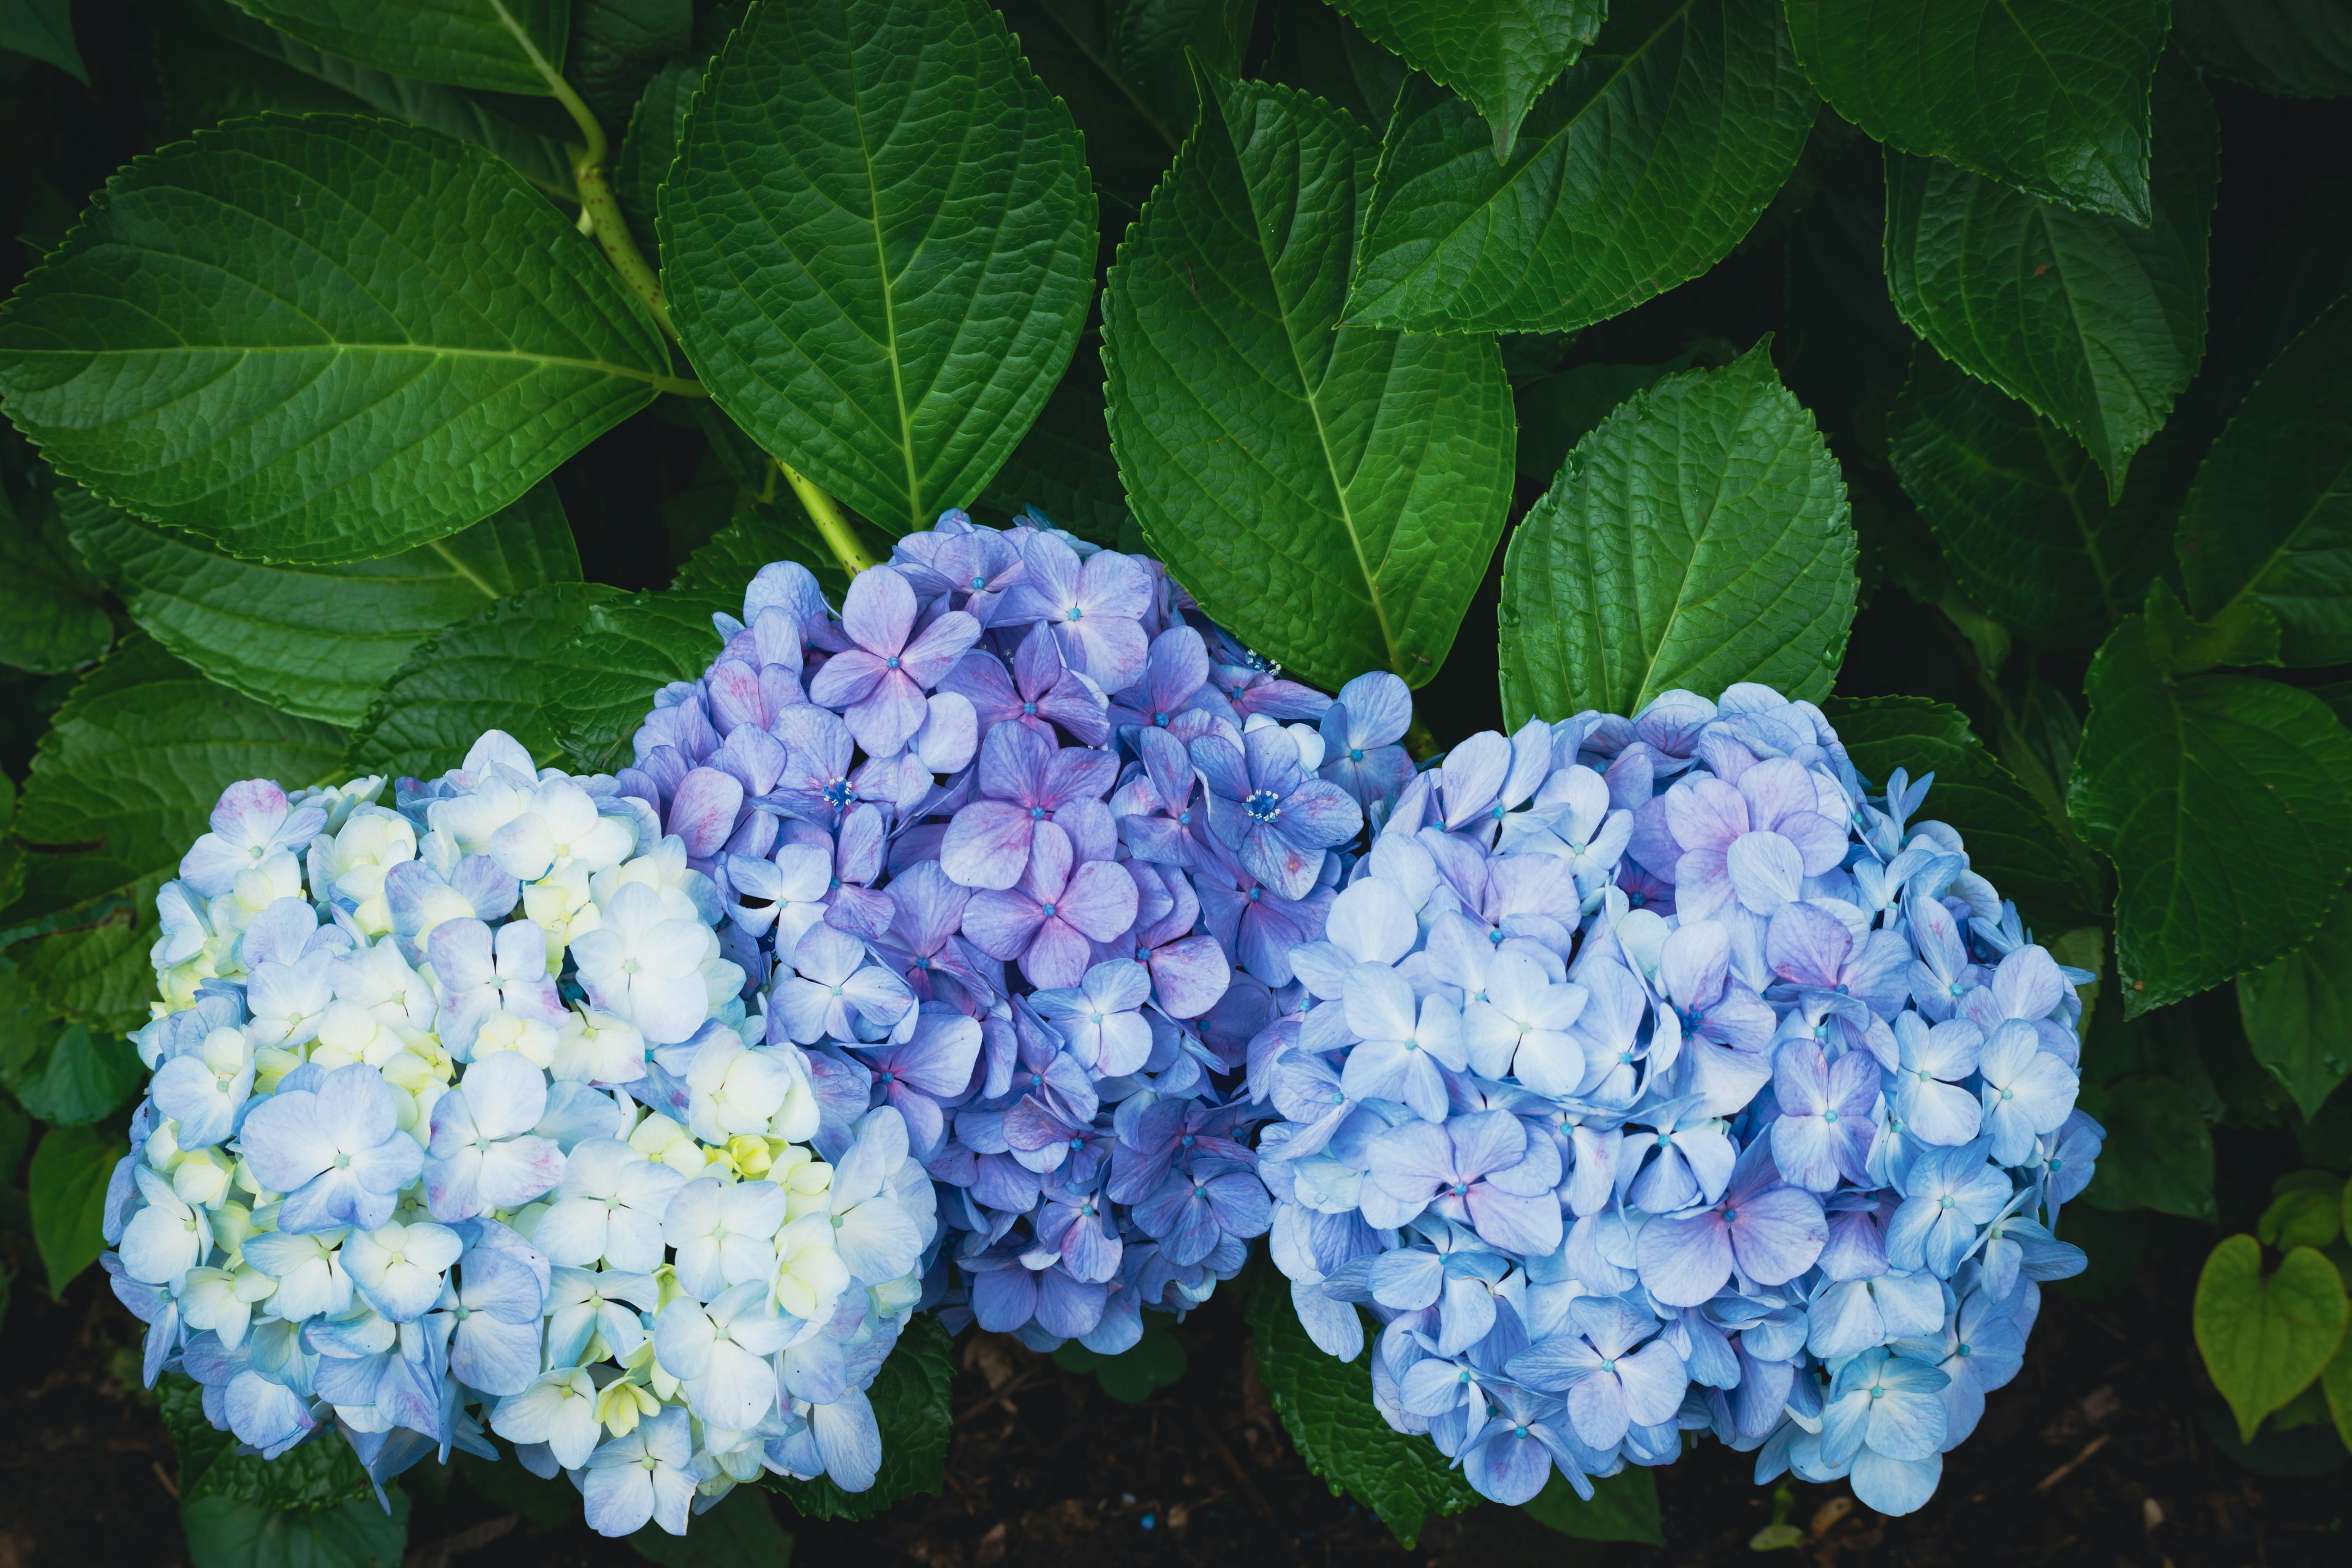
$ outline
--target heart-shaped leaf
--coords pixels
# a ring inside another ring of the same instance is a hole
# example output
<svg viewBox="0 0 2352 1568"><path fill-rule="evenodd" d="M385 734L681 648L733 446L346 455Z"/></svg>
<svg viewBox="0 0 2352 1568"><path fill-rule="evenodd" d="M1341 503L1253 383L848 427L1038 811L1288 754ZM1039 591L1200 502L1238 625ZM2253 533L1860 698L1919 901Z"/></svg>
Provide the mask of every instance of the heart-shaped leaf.
<svg viewBox="0 0 2352 1568"><path fill-rule="evenodd" d="M2301 1246L2288 1252L2274 1273L2263 1278L2261 1246L2252 1236L2238 1235L2224 1239L2208 1258L2199 1279L2193 1307L2193 1333L2210 1375L2236 1416L2242 1440L2252 1442L2263 1419L2303 1392L2336 1357L2352 1309L2336 1267L2315 1248Z"/></svg>

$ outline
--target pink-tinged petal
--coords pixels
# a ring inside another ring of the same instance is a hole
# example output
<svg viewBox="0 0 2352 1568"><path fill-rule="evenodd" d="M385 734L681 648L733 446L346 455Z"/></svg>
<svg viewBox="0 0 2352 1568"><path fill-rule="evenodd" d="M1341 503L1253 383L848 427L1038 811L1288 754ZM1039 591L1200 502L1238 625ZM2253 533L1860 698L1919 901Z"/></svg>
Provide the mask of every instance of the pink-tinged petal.
<svg viewBox="0 0 2352 1568"><path fill-rule="evenodd" d="M938 682L939 690L961 694L971 701L984 731L1020 712L1021 700L1001 659L993 653L981 648L967 652Z"/></svg>
<svg viewBox="0 0 2352 1568"><path fill-rule="evenodd" d="M1818 1201L1811 1194L1790 1186L1775 1186L1741 1203L1729 1226L1729 1246L1743 1273L1763 1286L1780 1285L1803 1273L1816 1261L1827 1241L1827 1222ZM1665 1298L1673 1305L1696 1305L1699 1303Z"/></svg>
<svg viewBox="0 0 2352 1568"><path fill-rule="evenodd" d="M1805 875L1823 876L1843 863L1849 847L1846 832L1838 823L1815 812L1802 811L1787 815L1774 831L1795 846L1801 858Z"/></svg>
<svg viewBox="0 0 2352 1568"><path fill-rule="evenodd" d="M929 710L921 688L902 670L888 670L877 681L866 696L848 708L843 716L855 737L869 756L883 757L898 753L920 726Z"/></svg>
<svg viewBox="0 0 2352 1568"><path fill-rule="evenodd" d="M1020 960L1021 972L1039 989L1063 988L1075 985L1085 973L1093 950L1086 937L1057 915L1043 921Z"/></svg>
<svg viewBox="0 0 2352 1568"><path fill-rule="evenodd" d="M1825 910L1809 903L1790 903L1772 916L1766 940L1766 960L1775 973L1799 984L1827 989L1835 987L1853 946L1853 936L1842 921Z"/></svg>
<svg viewBox="0 0 2352 1568"><path fill-rule="evenodd" d="M667 832L683 838L689 858L708 858L726 844L745 795L741 781L716 768L698 767L689 772L677 789L666 822Z"/></svg>
<svg viewBox="0 0 2352 1568"><path fill-rule="evenodd" d="M1246 763L1240 748L1221 734L1209 734L1192 740L1189 749L1192 764L1202 775L1212 795L1231 801L1240 801L1251 794L1252 785Z"/></svg>
<svg viewBox="0 0 2352 1568"><path fill-rule="evenodd" d="M1112 752L1076 747L1066 747L1055 752L1043 771L1041 794L1035 803L1050 810L1076 800L1098 800L1109 791L1118 775L1118 760Z"/></svg>
<svg viewBox="0 0 2352 1568"><path fill-rule="evenodd" d="M1030 729L1017 724L1000 724L987 731L982 739L977 774L977 786L983 796L1031 805L1042 805L1046 766L1055 753L1051 742Z"/></svg>
<svg viewBox="0 0 2352 1568"><path fill-rule="evenodd" d="M1703 1006L1721 994L1729 961L1729 931L1718 922L1706 921L1680 926L1666 937L1661 953L1661 977L1670 999L1683 1006Z"/></svg>
<svg viewBox="0 0 2352 1568"><path fill-rule="evenodd" d="M1050 822L1038 823L1034 829L1030 858L1018 887L1042 902L1053 902L1062 896L1076 857L1067 831Z"/></svg>
<svg viewBox="0 0 2352 1568"><path fill-rule="evenodd" d="M940 847L940 867L949 879L967 888L1001 889L1013 888L1021 879L1028 865L1034 831L1040 825L1033 820L1028 808L1003 801L986 800L965 805L950 823ZM992 732L992 739L1015 728L1006 726Z"/></svg>
<svg viewBox="0 0 2352 1568"><path fill-rule="evenodd" d="M1117 939L1132 926L1139 900L1133 879L1118 864L1094 860L1078 866L1055 903L1058 917L1094 941L1108 942ZM1071 980L1050 983L1060 986L1076 983Z"/></svg>
<svg viewBox="0 0 2352 1568"><path fill-rule="evenodd" d="M1178 626L1163 632L1151 641L1147 668L1146 699L1151 707L1144 715L1147 724L1165 725L1207 681L1210 668L1204 641L1196 630L1189 626Z"/></svg>
<svg viewBox="0 0 2352 1568"><path fill-rule="evenodd" d="M1328 847L1354 837L1363 826L1362 812L1357 802L1337 786L1316 778L1301 784L1283 801L1281 823L1286 837L1301 847Z"/></svg>
<svg viewBox="0 0 2352 1568"><path fill-rule="evenodd" d="M1823 1050L1811 1041L1800 1039L1785 1044L1775 1058L1772 1079L1775 1095L1784 1117L1817 1118L1829 1103L1830 1069Z"/></svg>
<svg viewBox="0 0 2352 1568"><path fill-rule="evenodd" d="M1666 825L1677 843L1685 850L1702 848L1726 850L1750 825L1747 803L1735 787L1717 778L1700 778L1675 784L1664 797Z"/></svg>
<svg viewBox="0 0 2352 1568"><path fill-rule="evenodd" d="M1313 889L1318 879L1325 851L1319 848L1302 849L1293 844L1276 826L1254 825L1247 828L1238 850L1244 868L1286 899L1299 899Z"/></svg>
<svg viewBox="0 0 2352 1568"><path fill-rule="evenodd" d="M830 657L809 683L810 700L823 708L837 710L848 707L865 699L887 672L883 658L857 647Z"/></svg>
<svg viewBox="0 0 2352 1568"><path fill-rule="evenodd" d="M1024 952L1045 918L1038 900L1023 892L989 889L975 893L963 911L961 934L991 957L1004 961L1017 959Z"/></svg>
<svg viewBox="0 0 2352 1568"><path fill-rule="evenodd" d="M1689 1217L1652 1219L1639 1233L1636 1252L1640 1280L1654 1300L1669 1306L1697 1306L1713 1298L1729 1278L1732 1263L1732 1244L1720 1216L1711 1212Z"/></svg>
<svg viewBox="0 0 2352 1568"><path fill-rule="evenodd" d="M886 658L903 650L916 618L918 606L913 589L897 571L862 571L852 582L843 602L842 627L859 647Z"/></svg>
<svg viewBox="0 0 2352 1568"><path fill-rule="evenodd" d="M1742 773L1735 786L1748 805L1749 826L1756 831L1777 831L1783 819L1795 812L1812 812L1817 799L1809 772L1801 764L1786 758L1770 758Z"/></svg>
<svg viewBox="0 0 2352 1568"><path fill-rule="evenodd" d="M705 694L715 727L725 736L741 725L764 726L769 716L764 712L759 671L742 659L723 658L713 665L705 679Z"/></svg>
<svg viewBox="0 0 2352 1568"><path fill-rule="evenodd" d="M1100 687L1084 674L1074 670L1066 672L1038 703L1038 717L1049 720L1086 746L1100 746L1109 739L1108 702Z"/></svg>
<svg viewBox="0 0 2352 1568"><path fill-rule="evenodd" d="M1672 867L1672 877L1675 896L1675 911L1679 921L1686 924L1708 920L1732 901L1734 893L1726 850L1706 847L1685 851Z"/></svg>
<svg viewBox="0 0 2352 1568"><path fill-rule="evenodd" d="M1210 1010L1223 995L1231 984L1231 970L1223 950L1214 938L1205 934L1184 939L1155 951L1149 963L1156 997L1161 1009L1175 1019L1193 1018Z"/></svg>
<svg viewBox="0 0 2352 1568"><path fill-rule="evenodd" d="M952 611L933 621L902 653L900 668L917 683L927 689L936 684L977 640L982 627L973 616L961 611Z"/></svg>
<svg viewBox="0 0 2352 1568"><path fill-rule="evenodd" d="M1080 570L1076 598L1088 617L1121 617L1139 621L1151 610L1151 584L1150 576L1133 558L1117 552L1100 551L1087 560Z"/></svg>

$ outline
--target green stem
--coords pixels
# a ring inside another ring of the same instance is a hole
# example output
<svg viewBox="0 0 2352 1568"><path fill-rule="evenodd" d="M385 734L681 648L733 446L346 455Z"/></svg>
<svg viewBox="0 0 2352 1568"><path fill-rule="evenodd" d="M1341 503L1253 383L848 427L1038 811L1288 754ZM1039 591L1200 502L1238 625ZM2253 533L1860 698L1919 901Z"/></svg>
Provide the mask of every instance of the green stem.
<svg viewBox="0 0 2352 1568"><path fill-rule="evenodd" d="M819 533L851 578L877 563L859 543L849 523L833 498L804 477L790 464L777 458L778 468L814 522Z"/></svg>

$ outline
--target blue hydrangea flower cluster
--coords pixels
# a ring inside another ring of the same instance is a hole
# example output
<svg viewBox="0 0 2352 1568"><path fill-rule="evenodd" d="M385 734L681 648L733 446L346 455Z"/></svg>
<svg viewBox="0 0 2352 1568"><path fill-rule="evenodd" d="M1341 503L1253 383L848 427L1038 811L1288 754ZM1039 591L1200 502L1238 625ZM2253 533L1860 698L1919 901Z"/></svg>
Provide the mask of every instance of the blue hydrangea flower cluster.
<svg viewBox="0 0 2352 1568"><path fill-rule="evenodd" d="M1626 1464L1664 1465L1700 1430L1757 1456L1757 1478L1850 1479L1859 1499L1889 1515L1920 1507L1993 1389L2015 1374L2040 1300L2036 1282L2078 1272L2084 1258L2049 1227L2089 1180L2102 1130L2074 1106L2081 982L2028 938L1947 824L1915 819L1933 776L1868 793L1820 710L1747 684L1714 700L1670 691L1632 719L1595 714L1475 737L1369 807L1379 830L1328 905L1324 932L1289 955L1298 985L1250 1050L1250 1087L1282 1116L1261 1137L1259 1169L1276 1201L1270 1244L1305 1327L1330 1354L1360 1355L1366 1310L1379 1328L1370 1368L1379 1408L1397 1430L1425 1434L1491 1500L1524 1503L1558 1470L1581 1493Z"/></svg>
<svg viewBox="0 0 2352 1568"><path fill-rule="evenodd" d="M153 1076L106 1200L104 1263L118 1294L146 1324L145 1375L179 1367L203 1384L206 1415L266 1457L339 1431L379 1483L427 1454L457 1447L496 1458L485 1424L540 1475L569 1475L594 1529L618 1536L654 1521L667 1531L762 1470L870 1487L882 1454L867 1387L919 1300L919 1263L938 1227L932 1194L898 1110L882 1105L824 1130L808 1058L742 1001L744 973L720 952L719 889L615 780L537 770L520 744L493 731L444 778L401 782L389 809L378 777L289 796L266 780L233 784L158 900L156 1016L133 1037Z"/></svg>
<svg viewBox="0 0 2352 1568"><path fill-rule="evenodd" d="M726 647L701 678L664 690L619 778L714 879L728 915L721 940L763 1006L769 1040L803 1047L822 1118L818 1146L877 1107L894 1107L938 1188L944 1227L930 1259L928 1297L952 1330L971 1320L1045 1350L1073 1339L1109 1354L1136 1343L1145 1306L1181 1312L1237 1270L1271 1215L1249 1144L1265 1111L1240 1089L1248 1043L1276 1016L1293 945L1318 936L1367 789L1391 787L1411 772L1395 742L1411 716L1402 684L1350 740L1316 728L1331 699L1281 678L1203 619L1155 561L1090 547L1033 514L999 531L951 510L852 581L836 616L803 566L773 563L749 584L741 618L717 616Z"/></svg>

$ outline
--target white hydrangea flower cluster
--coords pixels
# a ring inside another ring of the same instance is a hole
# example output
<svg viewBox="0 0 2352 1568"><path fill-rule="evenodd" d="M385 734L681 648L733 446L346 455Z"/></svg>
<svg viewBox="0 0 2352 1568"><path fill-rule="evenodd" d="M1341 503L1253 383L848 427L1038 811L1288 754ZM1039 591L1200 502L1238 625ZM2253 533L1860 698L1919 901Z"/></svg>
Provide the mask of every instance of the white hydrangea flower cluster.
<svg viewBox="0 0 2352 1568"><path fill-rule="evenodd" d="M107 1196L104 1263L121 1297L147 1324L145 1374L183 1369L203 1385L206 1415L264 1456L339 1430L379 1483L431 1452L497 1454L485 1425L539 1475L569 1474L600 1532L687 1529L688 1515L767 1471L863 1489L874 1484L882 1444L866 1392L920 1298L919 1261L938 1231L932 1189L893 1107L823 1126L804 1053L746 1007L744 971L720 952L719 890L614 779L538 770L520 742L493 731L442 779L401 781L387 809L381 777L289 795L267 780L232 784L158 901L154 1019L132 1037L153 1076Z"/></svg>

